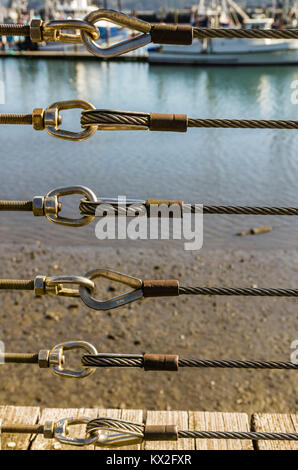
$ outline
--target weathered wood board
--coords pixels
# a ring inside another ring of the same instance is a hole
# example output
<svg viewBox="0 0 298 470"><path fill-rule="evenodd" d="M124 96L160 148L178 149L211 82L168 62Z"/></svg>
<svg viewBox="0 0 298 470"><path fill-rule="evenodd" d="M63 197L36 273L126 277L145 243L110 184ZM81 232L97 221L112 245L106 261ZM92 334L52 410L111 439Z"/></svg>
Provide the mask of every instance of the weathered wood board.
<svg viewBox="0 0 298 470"><path fill-rule="evenodd" d="M250 420L248 415L243 413L202 412L196 411L149 411L121 409L100 409L96 408L86 409L65 409L61 408L55 409L41 409L37 407L28 407L0 406L0 423L5 424L36 424L51 420L55 421L67 417L80 417L84 416L89 418L104 417L118 418L140 423L153 424L177 424L180 430L190 430L247 431L298 432L298 414L263 414L255 413ZM285 449L298 450L298 442L292 441L256 441L254 446L253 442L248 440L200 439L181 439L172 442L162 441L148 441L144 443L127 446L104 448L92 445L81 447L62 444L53 439L45 439L42 435L8 434L2 433L1 438L2 450L103 450L107 449L138 450L238 450L268 449L275 450ZM80 437L84 436L84 425L76 425L71 431L72 436Z"/></svg>
<svg viewBox="0 0 298 470"><path fill-rule="evenodd" d="M252 417L252 430L263 432L291 432L298 433L298 414L267 414L255 413ZM271 441L256 441L256 448L260 450L298 450L298 441Z"/></svg>

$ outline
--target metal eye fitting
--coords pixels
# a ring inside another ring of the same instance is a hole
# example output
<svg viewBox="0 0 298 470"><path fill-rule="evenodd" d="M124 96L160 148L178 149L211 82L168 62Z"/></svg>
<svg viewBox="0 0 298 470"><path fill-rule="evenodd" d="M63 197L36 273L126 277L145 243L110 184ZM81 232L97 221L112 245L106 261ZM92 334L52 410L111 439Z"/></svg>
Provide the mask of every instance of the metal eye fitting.
<svg viewBox="0 0 298 470"><path fill-rule="evenodd" d="M92 25L101 20L105 20L123 27L126 27L134 31L144 33L125 41L113 45L113 46L105 48L100 47L90 36L90 35L83 30L81 30L81 38L86 47L89 52L98 57L105 58L111 58L134 50L149 44L151 41L151 35L149 34L151 29L151 24L147 22L126 15L117 11L101 9L90 13L83 19Z"/></svg>
<svg viewBox="0 0 298 470"><path fill-rule="evenodd" d="M74 378L83 378L88 376L94 373L95 368L86 367L86 368L80 370L64 369L64 351L67 351L77 349L81 349L85 350L89 354L98 354L96 348L91 344L87 342L81 341L75 341L73 342L69 342L61 343L55 346L51 349L49 353L49 357L48 361L50 366L55 374L60 376Z"/></svg>
<svg viewBox="0 0 298 470"><path fill-rule="evenodd" d="M67 100L53 103L45 109L44 118L44 124L47 131L50 135L54 137L59 138L66 140L79 141L85 140L92 136L97 130L97 126L89 126L80 132L74 132L63 130L59 128L59 118L61 118L59 113L61 110L78 109L90 110L95 108L92 104L86 101L82 100Z"/></svg>
<svg viewBox="0 0 298 470"><path fill-rule="evenodd" d="M143 297L142 287L143 283L140 279L117 272L106 269L99 269L88 272L85 277L91 280L98 278L103 278L123 284L131 287L134 289L132 290L108 300L98 300L94 298L86 287L80 285L80 296L84 303L90 308L97 310L109 310L130 303Z"/></svg>
<svg viewBox="0 0 298 470"><path fill-rule="evenodd" d="M95 218L92 216L84 216L78 219L74 219L62 217L58 215L59 207L59 197L64 196L76 194L85 196L88 201L95 202L97 201L97 197L93 191L83 186L70 186L72 187L58 188L51 191L45 196L44 201L44 213L48 220L54 223L69 226L77 227L86 225L90 223Z"/></svg>
<svg viewBox="0 0 298 470"><path fill-rule="evenodd" d="M78 418L64 418L58 421L55 425L54 438L63 444L68 444L72 445L79 446L89 445L95 443L98 439L98 434L90 435L89 437L81 438L73 438L68 436L69 431L68 426L87 424L90 420L90 418L84 417Z"/></svg>

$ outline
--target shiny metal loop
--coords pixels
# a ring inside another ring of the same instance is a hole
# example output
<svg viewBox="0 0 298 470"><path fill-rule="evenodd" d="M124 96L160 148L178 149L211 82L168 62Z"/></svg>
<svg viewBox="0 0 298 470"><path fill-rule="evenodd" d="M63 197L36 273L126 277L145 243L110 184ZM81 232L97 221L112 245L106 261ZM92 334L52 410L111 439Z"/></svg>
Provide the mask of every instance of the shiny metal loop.
<svg viewBox="0 0 298 470"><path fill-rule="evenodd" d="M124 284L133 288L133 290L107 300L98 300L93 297L92 296L89 290L82 286L79 289L81 298L88 307L97 310L110 310L130 303L143 297L142 284L143 286L142 280L117 272L106 269L97 269L87 273L85 277L93 280L97 278L103 278Z"/></svg>
<svg viewBox="0 0 298 470"><path fill-rule="evenodd" d="M95 287L94 282L87 278L80 276L56 276L52 277L47 277L45 281L45 288L46 292L53 293L55 292L57 296L72 297L80 297L79 289L68 289L63 287L63 284L74 284L79 286L83 286L90 291L94 291Z"/></svg>
<svg viewBox="0 0 298 470"><path fill-rule="evenodd" d="M54 137L59 138L66 140L79 141L85 140L92 136L97 130L97 126L89 126L80 132L73 132L65 130L59 129L59 120L60 114L58 113L62 110L74 109L78 109L91 110L96 108L92 104L86 101L82 100L64 100L66 101L55 102L45 109L44 118L44 123L46 130L50 135Z"/></svg>
<svg viewBox="0 0 298 470"><path fill-rule="evenodd" d="M149 44L151 41L151 35L149 34L151 30L151 24L149 23L113 10L100 9L90 13L83 19L90 24L94 24L101 20L105 20L123 27L126 27L134 31L138 31L146 34L141 34L133 38L121 42L105 48L100 47L84 30L81 30L81 38L88 51L94 55L101 58L111 58L134 50Z"/></svg>
<svg viewBox="0 0 298 470"><path fill-rule="evenodd" d="M97 40L99 37L99 32L97 28L83 20L65 20L61 21L50 21L44 24L42 30L42 39L45 41L57 41L67 43L78 44L82 43L82 39L80 34L76 34L62 33L62 30L77 30L84 31L88 35L94 40Z"/></svg>
<svg viewBox="0 0 298 470"><path fill-rule="evenodd" d="M76 194L84 196L88 201L95 202L97 201L97 197L93 191L83 186L70 186L72 187L58 188L51 191L45 196L45 200L57 197L59 203L59 197L64 196ZM75 227L83 226L88 224L94 220L94 216L83 216L77 219L66 218L59 216L58 212L55 214L51 213L51 209L48 213L45 205L45 215L49 221L58 224ZM57 207L59 207L58 203Z"/></svg>
<svg viewBox="0 0 298 470"><path fill-rule="evenodd" d="M70 342L61 343L57 345L52 348L49 354L49 365L52 369L55 374L60 376L74 378L83 378L93 374L96 369L89 367L79 370L65 369L63 365L64 363L64 351L67 351L77 349L81 349L85 350L89 354L98 354L96 348L91 344L87 342L83 341L76 341Z"/></svg>
<svg viewBox="0 0 298 470"><path fill-rule="evenodd" d="M91 418L85 417L81 417L79 418L64 418L58 421L55 425L54 438L63 444L69 444L77 446L82 446L92 444L96 442L98 438L97 434L88 437L82 438L68 437L69 431L68 427L73 425L77 425L88 424Z"/></svg>

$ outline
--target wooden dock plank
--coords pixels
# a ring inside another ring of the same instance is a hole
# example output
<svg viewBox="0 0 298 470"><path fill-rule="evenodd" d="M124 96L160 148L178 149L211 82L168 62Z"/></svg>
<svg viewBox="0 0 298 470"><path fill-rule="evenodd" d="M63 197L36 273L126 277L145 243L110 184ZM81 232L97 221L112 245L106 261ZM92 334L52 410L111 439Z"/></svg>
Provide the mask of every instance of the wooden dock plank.
<svg viewBox="0 0 298 470"><path fill-rule="evenodd" d="M2 425L7 424L36 424L38 421L40 413L40 408L38 407L7 406L0 406L0 418L2 422ZM31 442L32 436L27 434L12 434L8 433L6 434L2 434L1 439L1 450L27 450L29 447Z"/></svg>
<svg viewBox="0 0 298 470"><path fill-rule="evenodd" d="M178 425L178 429L183 430L189 429L189 419L187 411L148 411L146 418L146 424L150 424L154 425L161 424L174 424ZM155 441L149 441L145 442L144 446L145 450L190 450L195 449L195 444L193 439L178 439L178 441Z"/></svg>
<svg viewBox="0 0 298 470"><path fill-rule="evenodd" d="M41 417L39 422L42 424L46 421L52 420L56 421L62 418L71 417L81 417L86 416L92 418L97 417L97 409L71 409L73 408L67 409L63 408L57 409L51 409L47 408L42 411ZM34 440L31 447L32 450L94 450L94 445L79 447L71 445L62 444L54 439L45 439L42 435L38 435ZM85 425L79 425L73 427L71 436L81 437L84 436L85 430Z"/></svg>
<svg viewBox="0 0 298 470"><path fill-rule="evenodd" d="M205 430L246 431L289 432L298 432L298 414L267 414L255 413L252 418L250 426L247 414L239 413L168 411L150 411L118 409L45 409L41 411L39 407L28 407L0 406L0 421L4 424L30 424L43 423L48 420L56 420L67 417L79 417L86 416L90 418L103 417L119 418L135 422L151 424L177 424L179 430ZM2 444L1 450L83 450L95 449L102 450L140 450L144 449L149 450L254 450L253 441L246 440L180 439L176 442L158 441L147 442L130 446L103 448L92 445L80 447L64 445L53 439L45 439L40 435L12 434L2 434L0 443ZM262 450L298 450L298 443L294 441L259 441L255 443L255 448ZM73 426L71 436L84 437L85 425Z"/></svg>
<svg viewBox="0 0 298 470"><path fill-rule="evenodd" d="M211 431L249 431L250 429L248 414L242 413L234 413L212 412L197 412L189 411L189 419L190 429L194 430ZM223 440L211 439L196 439L195 442L197 450L253 450L253 446L252 441L240 440L229 440L221 439Z"/></svg>
<svg viewBox="0 0 298 470"><path fill-rule="evenodd" d="M298 414L269 414L255 413L252 417L252 431L269 432L298 432ZM298 441L256 441L256 448L260 450L298 450Z"/></svg>

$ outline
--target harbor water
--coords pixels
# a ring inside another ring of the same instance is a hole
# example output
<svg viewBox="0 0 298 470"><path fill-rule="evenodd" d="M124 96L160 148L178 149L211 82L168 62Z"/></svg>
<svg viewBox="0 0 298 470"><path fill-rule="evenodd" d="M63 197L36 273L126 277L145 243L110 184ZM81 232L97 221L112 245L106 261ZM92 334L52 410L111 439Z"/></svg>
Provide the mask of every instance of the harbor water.
<svg viewBox="0 0 298 470"><path fill-rule="evenodd" d="M92 189L98 196L113 197L174 199L203 204L297 206L298 172L298 136L296 130L189 129L186 134L161 133L146 131L112 132L100 131L88 141L76 143L54 139L44 131L36 132L29 126L2 126L0 130L1 150L1 166L0 177L1 199L30 199L36 195L43 195L53 188L74 185L84 185ZM297 67L193 67L151 66L146 63L80 61L30 60L9 58L0 60L0 76L5 102L0 105L0 112L31 112L36 107L46 107L56 101L79 98L89 101L98 108L151 112L187 113L188 117L246 119L297 119L298 104L294 104L291 85L298 77ZM233 243L244 247L252 244L261 248L295 246L297 241L298 221L293 217L220 216L206 215L204 219L204 246L215 247ZM57 227L42 219L35 218L30 214L2 213L0 228L0 239L16 242L26 242L33 238L61 244L100 244L94 233L94 224L80 229ZM235 237L235 233L259 225L271 225L273 229L271 233L257 237ZM63 129L80 130L80 110L63 112ZM78 198L72 198L72 207L78 202Z"/></svg>

